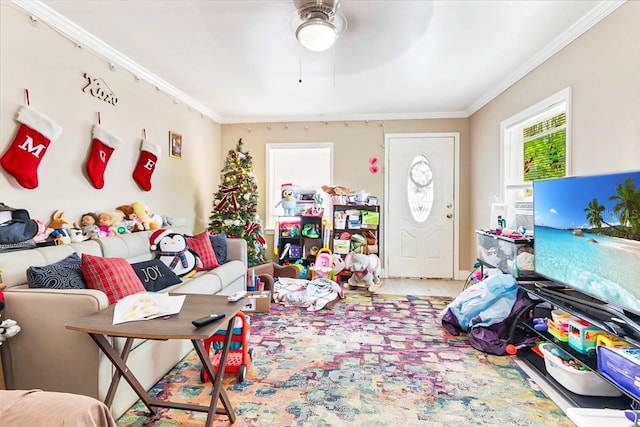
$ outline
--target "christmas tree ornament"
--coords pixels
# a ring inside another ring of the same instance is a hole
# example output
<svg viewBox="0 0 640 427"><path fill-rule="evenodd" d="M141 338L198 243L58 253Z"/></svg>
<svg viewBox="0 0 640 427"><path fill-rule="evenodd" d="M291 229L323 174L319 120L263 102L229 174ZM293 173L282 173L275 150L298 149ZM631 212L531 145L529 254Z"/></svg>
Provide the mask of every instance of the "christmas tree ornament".
<svg viewBox="0 0 640 427"><path fill-rule="evenodd" d="M2 166L23 188L32 189L39 187L37 172L39 165L49 146L61 136L63 130L57 123L31 107L24 106L19 109L17 120L20 126L12 143L0 160Z"/></svg>
<svg viewBox="0 0 640 427"><path fill-rule="evenodd" d="M142 140L140 151L140 155L137 164L133 173L133 178L143 191L151 191L151 179L158 160L161 154L161 148L157 145L151 143L145 140Z"/></svg>
<svg viewBox="0 0 640 427"><path fill-rule="evenodd" d="M104 174L113 151L119 147L122 142L119 138L99 125L94 125L92 129L92 138L90 154L86 166L86 172L93 185L97 189L102 189L104 186Z"/></svg>

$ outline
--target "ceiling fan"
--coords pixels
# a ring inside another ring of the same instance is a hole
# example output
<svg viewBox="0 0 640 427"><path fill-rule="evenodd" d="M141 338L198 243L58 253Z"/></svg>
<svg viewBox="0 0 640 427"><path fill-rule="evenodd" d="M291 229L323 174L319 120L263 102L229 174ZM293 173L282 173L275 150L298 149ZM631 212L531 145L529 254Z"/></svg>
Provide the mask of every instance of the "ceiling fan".
<svg viewBox="0 0 640 427"><path fill-rule="evenodd" d="M340 5L340 0L294 0L295 7L298 11L298 17L302 22L298 25L295 33L296 37L300 44L311 51L320 52L329 49L335 42L338 36L346 27L346 19L336 13Z"/></svg>

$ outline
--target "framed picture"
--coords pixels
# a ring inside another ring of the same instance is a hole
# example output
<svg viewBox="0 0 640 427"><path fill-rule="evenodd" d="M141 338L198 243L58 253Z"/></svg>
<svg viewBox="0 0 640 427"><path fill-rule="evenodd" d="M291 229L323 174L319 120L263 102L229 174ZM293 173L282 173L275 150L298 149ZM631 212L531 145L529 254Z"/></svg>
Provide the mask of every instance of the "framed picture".
<svg viewBox="0 0 640 427"><path fill-rule="evenodd" d="M181 158L182 146L182 135L172 131L169 131L169 151L170 157L175 158Z"/></svg>

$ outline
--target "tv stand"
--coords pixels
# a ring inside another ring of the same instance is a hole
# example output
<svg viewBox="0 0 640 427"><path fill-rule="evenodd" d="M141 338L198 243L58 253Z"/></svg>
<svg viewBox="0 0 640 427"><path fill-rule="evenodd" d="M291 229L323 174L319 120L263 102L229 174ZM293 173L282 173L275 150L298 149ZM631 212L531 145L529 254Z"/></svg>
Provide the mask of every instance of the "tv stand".
<svg viewBox="0 0 640 427"><path fill-rule="evenodd" d="M524 328L528 332L554 344L599 376L596 355L592 352L588 354L583 354L570 347L567 342L562 342L546 331L539 331L535 330L533 321L528 314L533 310L540 310L539 305L549 305L554 308L559 308L581 319L585 320L610 334L615 335L635 346L640 346L640 319L635 318L630 314L625 313L598 300L572 289L561 286L545 286L535 282L518 282L519 287L525 291L530 301L518 314L517 318L512 327L511 338L516 328ZM543 378L571 404L576 407L591 408L629 409L634 398L624 390L620 389L624 394L620 397L604 397L584 396L575 394L566 389L547 373L544 360L530 349L520 349L518 354L525 363L540 373ZM607 379L601 376L613 385L618 387Z"/></svg>

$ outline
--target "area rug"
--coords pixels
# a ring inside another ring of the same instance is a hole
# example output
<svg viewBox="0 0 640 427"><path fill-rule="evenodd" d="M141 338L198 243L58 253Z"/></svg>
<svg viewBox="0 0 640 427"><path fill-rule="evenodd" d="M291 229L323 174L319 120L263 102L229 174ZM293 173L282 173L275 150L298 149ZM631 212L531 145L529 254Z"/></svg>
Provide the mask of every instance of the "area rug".
<svg viewBox="0 0 640 427"><path fill-rule="evenodd" d="M451 299L426 296L374 295L350 293L329 310L311 312L301 308L272 305L271 313L251 315L251 346L254 356L246 379L240 383L237 374L225 374L224 385L237 413L236 426L360 426L364 427L407 426L574 426L564 414L508 356L493 356L477 351L469 345L465 336L451 336L440 326L439 314ZM200 381L200 362L192 351L150 391L155 398L207 404L210 398L211 386ZM119 426L203 426L207 413L160 409L152 418L139 401L117 421ZM217 415L213 425L230 425L227 416Z"/></svg>

